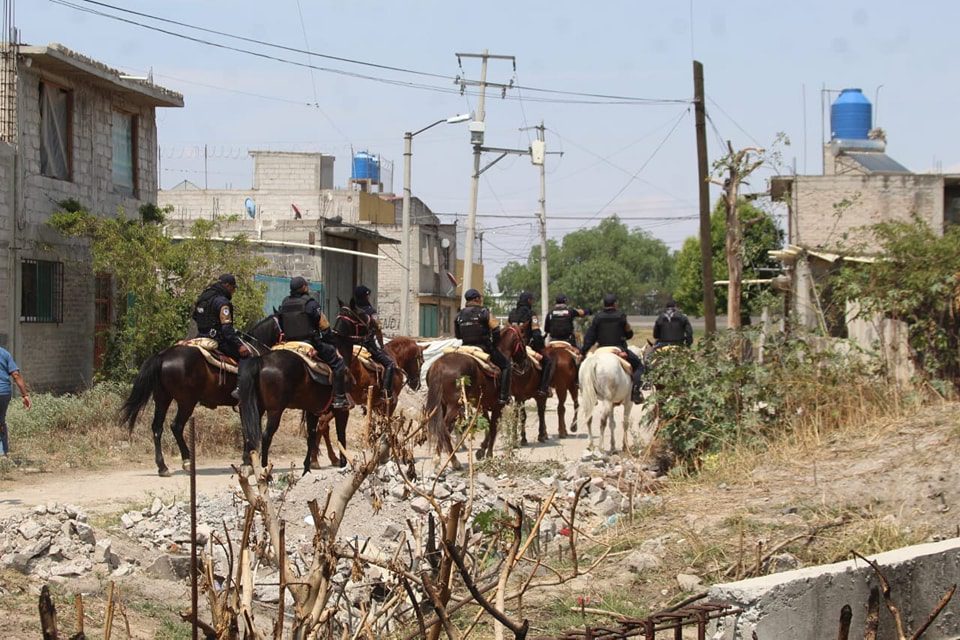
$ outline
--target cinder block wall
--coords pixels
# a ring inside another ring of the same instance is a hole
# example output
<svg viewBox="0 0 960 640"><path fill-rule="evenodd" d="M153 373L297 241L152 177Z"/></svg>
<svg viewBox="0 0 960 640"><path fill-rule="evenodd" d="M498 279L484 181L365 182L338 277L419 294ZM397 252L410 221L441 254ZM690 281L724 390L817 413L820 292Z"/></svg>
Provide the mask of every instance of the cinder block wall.
<svg viewBox="0 0 960 640"><path fill-rule="evenodd" d="M917 174L899 175L877 175L797 176L794 182L791 207L791 242L810 248L852 249L861 242L868 253L880 249L864 228L883 221L909 221L913 213L928 222L934 230L942 233L944 217L944 186L942 176Z"/></svg>
<svg viewBox="0 0 960 640"><path fill-rule="evenodd" d="M88 385L93 377L94 299L94 278L88 242L64 238L46 224L62 199L73 198L98 215L113 216L121 209L135 216L141 203L156 201L156 138L155 109L125 103L117 96L92 85L67 78L46 78L73 91L72 128L72 178L68 181L42 176L40 169L40 125L39 92L41 76L32 69L20 69L19 126L22 165L20 169L22 189L19 200L24 226L17 231L16 258L2 263L9 286L6 304L15 306L5 317L13 318L14 354L32 386L39 390L70 391ZM21 302L20 265L23 258L63 262L63 317L60 323L20 323ZM138 156L137 183L139 198L128 197L114 190L112 176L112 114L116 107L138 115Z"/></svg>

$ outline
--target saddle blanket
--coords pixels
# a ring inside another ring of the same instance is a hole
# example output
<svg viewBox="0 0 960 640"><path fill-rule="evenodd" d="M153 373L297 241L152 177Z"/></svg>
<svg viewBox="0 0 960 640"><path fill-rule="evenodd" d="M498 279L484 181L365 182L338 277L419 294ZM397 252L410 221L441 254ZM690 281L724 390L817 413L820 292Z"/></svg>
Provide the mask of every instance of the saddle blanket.
<svg viewBox="0 0 960 640"><path fill-rule="evenodd" d="M632 376L632 368L625 356L625 352L618 347L612 346L606 347L597 347L595 351L596 354L605 353L612 354L618 356L619 363L625 372L630 376Z"/></svg>
<svg viewBox="0 0 960 640"><path fill-rule="evenodd" d="M217 350L219 345L215 339L207 337L200 337L178 341L177 345L195 348L200 351L207 363L216 368L235 375L238 373L237 364L235 360Z"/></svg>
<svg viewBox="0 0 960 640"><path fill-rule="evenodd" d="M536 370L541 370L541 363L543 356L538 353L530 347L526 346L526 351L528 359Z"/></svg>
<svg viewBox="0 0 960 640"><path fill-rule="evenodd" d="M365 369L376 375L380 375L383 371L383 367L372 359L372 355L366 348L361 345L353 345L353 356L359 360Z"/></svg>
<svg viewBox="0 0 960 640"><path fill-rule="evenodd" d="M311 371L322 377L332 378L332 372L329 366L316 358L316 351L312 345L306 342L292 341L288 341L273 346L271 350L278 351L289 351L297 355L301 358Z"/></svg>
<svg viewBox="0 0 960 640"><path fill-rule="evenodd" d="M547 348L552 348L558 350L566 350L575 360L579 364L583 357L579 350L570 343L562 340L552 340L547 344Z"/></svg>
<svg viewBox="0 0 960 640"><path fill-rule="evenodd" d="M443 348L443 353L457 353L471 357L478 363L482 371L488 375L496 377L500 374L499 368L490 361L490 356L482 349L478 347L467 345L456 346Z"/></svg>

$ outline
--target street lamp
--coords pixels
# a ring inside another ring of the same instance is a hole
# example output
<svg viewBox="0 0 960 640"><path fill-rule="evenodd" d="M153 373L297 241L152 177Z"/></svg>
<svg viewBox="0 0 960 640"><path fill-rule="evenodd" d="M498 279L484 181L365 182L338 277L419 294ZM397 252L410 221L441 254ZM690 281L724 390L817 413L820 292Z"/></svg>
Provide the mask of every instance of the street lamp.
<svg viewBox="0 0 960 640"><path fill-rule="evenodd" d="M404 173L402 211L402 240L403 292L401 299L400 327L403 335L411 336L410 325L411 272L410 259L410 227L411 169L412 143L413 137L435 126L442 124L453 124L465 122L471 119L471 114L460 114L445 119L441 119L414 132L405 132L404 137Z"/></svg>

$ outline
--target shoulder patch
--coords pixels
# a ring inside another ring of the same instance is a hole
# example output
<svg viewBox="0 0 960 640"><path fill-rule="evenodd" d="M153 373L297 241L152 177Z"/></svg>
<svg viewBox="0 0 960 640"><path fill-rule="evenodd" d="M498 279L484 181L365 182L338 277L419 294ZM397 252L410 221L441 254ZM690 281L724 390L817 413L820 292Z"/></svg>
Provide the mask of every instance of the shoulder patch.
<svg viewBox="0 0 960 640"><path fill-rule="evenodd" d="M229 305L225 305L220 308L219 317L221 323L228 323L232 322L231 312Z"/></svg>

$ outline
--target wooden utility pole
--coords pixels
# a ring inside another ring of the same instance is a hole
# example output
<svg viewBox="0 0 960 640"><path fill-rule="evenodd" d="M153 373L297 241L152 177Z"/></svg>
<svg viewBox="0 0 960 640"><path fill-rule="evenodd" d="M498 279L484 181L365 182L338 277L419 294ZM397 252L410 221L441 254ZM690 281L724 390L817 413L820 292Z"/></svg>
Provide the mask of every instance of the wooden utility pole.
<svg viewBox="0 0 960 640"><path fill-rule="evenodd" d="M702 268L702 278L705 331L708 335L716 332L715 301L712 262L712 253L707 146L705 114L705 100L703 66L701 62L693 60L695 122L696 132L699 194L700 223L699 227Z"/></svg>

